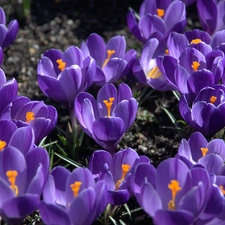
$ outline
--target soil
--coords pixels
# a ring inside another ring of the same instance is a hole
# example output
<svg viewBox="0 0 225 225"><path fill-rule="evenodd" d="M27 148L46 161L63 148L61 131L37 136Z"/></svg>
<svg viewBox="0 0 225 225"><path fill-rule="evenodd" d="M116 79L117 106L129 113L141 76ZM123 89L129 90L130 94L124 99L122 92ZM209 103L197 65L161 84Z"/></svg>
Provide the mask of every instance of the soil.
<svg viewBox="0 0 225 225"><path fill-rule="evenodd" d="M8 4L6 0L1 0L9 20L16 18L19 22L20 26L18 35L16 39L8 48L4 50L4 58L2 67L6 74L8 79L14 77L17 79L19 87L19 95L24 95L34 100L43 100L47 104L52 104L57 108L59 115L59 124L65 131L69 118L66 109L60 105L44 96L38 86L36 67L43 53L47 50L54 48L64 51L69 46L74 45L79 47L82 42L86 40L89 35L94 32L102 36L106 41L110 38L116 35L124 35L127 42L127 49L136 49L140 55L142 45L133 36L127 28L126 20L126 16L129 6L138 12L142 0L136 0L47 0L33 0L31 6L30 13L25 17L21 16L22 8L18 1L14 1L14 5ZM189 127L185 125L173 123L166 112L167 109L177 121L182 120L178 110L178 102L172 92L163 92L155 91L150 88L146 88L146 93L145 98L149 93L149 97L143 102L144 98L140 99L138 114L135 122L128 132L124 136L118 148L119 149L129 147L136 149L138 153L147 155L155 166L164 159L175 155L180 141L183 137L186 138L190 133ZM120 218L127 224L151 224L151 219L141 210L133 214L133 219L131 223L127 215L116 218L118 222ZM92 146L92 149L101 149L89 137L85 135L85 148ZM192 19L188 21L189 26L199 27L194 13ZM138 206L133 198L128 204L131 209L136 209ZM51 135L51 140L58 136L56 128ZM125 211L123 207L118 215L122 215ZM86 152L86 156L90 153L91 150Z"/></svg>

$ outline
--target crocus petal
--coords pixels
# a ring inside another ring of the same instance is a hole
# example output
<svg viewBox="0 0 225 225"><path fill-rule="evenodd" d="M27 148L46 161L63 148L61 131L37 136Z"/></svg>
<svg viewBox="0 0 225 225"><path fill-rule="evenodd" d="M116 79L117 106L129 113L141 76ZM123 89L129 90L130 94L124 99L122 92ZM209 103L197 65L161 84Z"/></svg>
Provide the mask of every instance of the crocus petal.
<svg viewBox="0 0 225 225"><path fill-rule="evenodd" d="M74 46L71 46L67 48L63 54L62 58L63 62L66 62L66 67L69 67L73 65L79 65L77 66L82 67L83 65L83 60L84 60L82 52L79 48Z"/></svg>
<svg viewBox="0 0 225 225"><path fill-rule="evenodd" d="M126 42L124 37L122 36L116 36L112 38L108 41L108 42L106 46L106 49L109 50L113 50L116 52L111 56L114 57L118 57L123 58L124 54L125 54L126 46Z"/></svg>

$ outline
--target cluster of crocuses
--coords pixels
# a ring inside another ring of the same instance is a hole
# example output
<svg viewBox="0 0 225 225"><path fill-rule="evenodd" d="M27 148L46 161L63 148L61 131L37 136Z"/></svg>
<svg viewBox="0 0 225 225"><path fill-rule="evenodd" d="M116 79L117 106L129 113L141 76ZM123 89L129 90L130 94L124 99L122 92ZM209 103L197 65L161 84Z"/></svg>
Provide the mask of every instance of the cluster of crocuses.
<svg viewBox="0 0 225 225"><path fill-rule="evenodd" d="M41 140L51 132L57 121L57 110L52 106L48 106L41 101L32 101L26 97L17 95L18 86L15 79L7 81L4 72L0 69L0 198L0 216L9 224L16 225L21 223L25 217L38 210L42 220L47 225L90 225L105 211L105 224L108 216L113 216L109 205L114 207L126 204L132 195L156 225L212 225L225 223L225 171L224 167L225 153L225 142L221 139L206 140L225 127L225 70L224 45L225 29L225 1L197 0L196 4L202 26L205 31L198 30L184 31L186 24L186 7L196 0L177 1L167 0L144 0L141 6L139 16L131 9L127 17L128 26L135 37L144 44L140 59L135 50L126 51L126 42L123 36L112 37L106 44L98 34L91 34L80 47L72 46L65 50L51 49L44 53L37 67L39 87L46 96L68 107L71 116L72 126L76 127L76 119L85 133L95 140L104 150L97 150L90 156L88 168L78 168L71 171L59 165L49 172L50 164L49 156L46 150L38 146ZM132 73L140 83L162 91L174 90L180 93L180 113L185 120L199 132L194 132L188 140L182 139L176 157L165 160L155 168L146 156L139 156L136 151L130 148L120 150L116 152L118 143L134 121L137 113L138 103L132 96L131 88L120 80ZM4 11L0 7L0 47L5 48L14 40L18 30L18 23L14 20L6 28ZM86 91L91 87L99 88L96 98ZM0 63L4 55L0 49Z"/></svg>

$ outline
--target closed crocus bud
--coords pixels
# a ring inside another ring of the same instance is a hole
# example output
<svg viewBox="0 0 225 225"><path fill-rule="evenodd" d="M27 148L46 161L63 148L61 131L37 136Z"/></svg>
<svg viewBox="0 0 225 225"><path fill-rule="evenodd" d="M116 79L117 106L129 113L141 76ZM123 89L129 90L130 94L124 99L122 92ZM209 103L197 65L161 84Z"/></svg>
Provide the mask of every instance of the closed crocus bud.
<svg viewBox="0 0 225 225"><path fill-rule="evenodd" d="M103 85L107 83L113 83L115 82L131 71L134 62L136 58L136 50L130 50L126 52L126 39L122 36L118 36L112 37L106 44L102 37L95 33L93 33L87 38L86 42L82 42L81 49L85 56L90 56L94 58L96 62L97 66L96 74L94 78L94 84L99 85Z"/></svg>
<svg viewBox="0 0 225 225"><path fill-rule="evenodd" d="M82 91L86 91L92 84L93 80L95 76L96 68L96 64L93 58L89 56L85 57L82 52L79 48L74 46L70 46L63 52L56 49L51 49L45 52L38 65L37 71L38 75L38 83L40 88L45 95L54 100L70 108L73 108L74 100L78 93Z"/></svg>
<svg viewBox="0 0 225 225"><path fill-rule="evenodd" d="M74 111L77 118L79 122L85 133L95 140L101 146L113 154L115 153L116 147L123 135L129 128L135 120L138 106L137 100L133 98L131 90L126 84L123 83L119 85L118 90L116 88L113 84L107 84L102 87L99 91L97 95L97 101L91 94L83 92L78 95L75 101Z"/></svg>
<svg viewBox="0 0 225 225"><path fill-rule="evenodd" d="M104 181L95 182L92 173L88 169L84 168L77 168L71 172L63 167L55 167L51 172L44 188L43 195L43 201L40 203L39 208L41 217L45 224L75 225L91 225L104 210L107 204L107 194Z"/></svg>
<svg viewBox="0 0 225 225"><path fill-rule="evenodd" d="M201 132L207 138L211 137L224 128L225 124L225 113L224 115L225 105L224 97L225 93L225 85L215 85L211 87L206 87L201 90L196 97L193 102L188 102L188 98L184 94L181 98L179 104L179 110L181 115L187 123L197 131Z"/></svg>
<svg viewBox="0 0 225 225"><path fill-rule="evenodd" d="M0 41L0 46L1 48L5 48L9 46L15 39L17 35L18 31L18 25L19 27L17 20L11 20L7 28L6 23L6 18L5 13L2 7L0 7Z"/></svg>

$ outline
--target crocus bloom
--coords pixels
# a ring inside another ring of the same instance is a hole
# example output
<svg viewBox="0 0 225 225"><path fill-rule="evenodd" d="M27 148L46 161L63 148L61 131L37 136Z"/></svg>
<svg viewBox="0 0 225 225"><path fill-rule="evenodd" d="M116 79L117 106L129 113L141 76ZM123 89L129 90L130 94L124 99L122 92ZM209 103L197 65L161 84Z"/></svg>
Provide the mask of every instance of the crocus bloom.
<svg viewBox="0 0 225 225"><path fill-rule="evenodd" d="M87 38L86 42L83 42L81 46L81 50L86 57L89 56L93 57L95 59L97 66L96 74L94 78L94 83L97 85L103 85L107 83L111 83L115 82L122 77L128 73L132 68L132 66L136 58L136 50L130 50L125 53L126 49L126 42L124 36L116 36L112 38L106 43L104 41L102 37L95 33L93 33Z"/></svg>
<svg viewBox="0 0 225 225"><path fill-rule="evenodd" d="M156 53L155 53L158 46L159 46L159 41L155 38L151 38L153 39L148 40L145 44L142 51L140 60L137 60L133 67L133 71L134 75L138 80L140 83L151 86L153 89L164 91L173 89L173 87L167 80L159 69L158 64L157 66L157 61L156 57L157 57Z"/></svg>
<svg viewBox="0 0 225 225"><path fill-rule="evenodd" d="M127 131L134 121L136 116L138 104L136 100L132 97L132 93L130 87L123 83L118 86L118 92L116 88L113 84L107 84L102 87L99 91L97 95L97 100L95 100L93 96L88 93L83 92L78 95L75 102L74 110L77 118L85 133L91 137L100 145L107 150L114 154L117 144L120 140L125 132Z"/></svg>
<svg viewBox="0 0 225 225"><path fill-rule="evenodd" d="M17 148L11 146L7 146L4 150L0 152L0 189L1 193L0 204L0 214L3 219L7 224L14 225L21 224L24 218L29 215L33 213L37 208L40 200L40 196L42 193L43 187L47 177L49 168L49 158L48 154L46 150L42 148L35 148L31 149L26 155L22 154Z"/></svg>
<svg viewBox="0 0 225 225"><path fill-rule="evenodd" d="M208 201L213 199L214 201L218 200L218 205L214 205L207 209L211 212L217 207L217 212L221 212L223 201L218 187L212 185L209 174L203 167L196 167L189 170L185 163L178 159L172 158L162 161L157 168L155 176L155 180L153 184L140 173L144 170L140 170L135 175L139 181L140 188L139 201L142 208L153 218L154 224L159 225L164 225L168 224L179 225L179 224L188 225L192 224L206 208Z"/></svg>
<svg viewBox="0 0 225 225"><path fill-rule="evenodd" d="M144 0L140 8L139 19L137 21L134 10L130 10L127 16L127 21L129 29L138 40L144 43L151 38L156 38L162 42L167 38L171 31L183 32L186 25L186 16L185 5L182 1L162 0L156 1L148 0Z"/></svg>
<svg viewBox="0 0 225 225"><path fill-rule="evenodd" d="M0 7L0 46L1 48L5 48L9 46L15 39L18 32L18 25L19 27L17 20L11 20L7 28L6 23L6 18L5 13L2 7Z"/></svg>
<svg viewBox="0 0 225 225"><path fill-rule="evenodd" d="M6 110L9 105L17 96L18 89L18 85L15 79L14 78L8 81L6 81L6 77L4 72L1 68L0 70L0 103L1 101L0 108L0 118L4 117L3 116L2 113L3 115L4 110Z"/></svg>
<svg viewBox="0 0 225 225"><path fill-rule="evenodd" d="M34 136L33 129L29 126L18 128L12 121L8 120L0 120L0 151L3 151L7 146L11 146L16 148L21 151L20 152L24 154L24 155L28 153L28 152L34 145L34 140L35 142Z"/></svg>
<svg viewBox="0 0 225 225"><path fill-rule="evenodd" d="M225 6L225 2L222 0L217 1L213 0L208 0L206 1L202 0L198 0L197 2L197 6L199 18L202 26L205 31L212 35L217 31L222 30L225 28L225 22L224 24L225 16L225 10L224 12Z"/></svg>
<svg viewBox="0 0 225 225"><path fill-rule="evenodd" d="M70 108L73 108L74 100L78 93L85 90L90 87L93 81L95 75L96 67L95 61L90 57L85 57L79 48L71 46L65 50L65 52L55 49L51 49L45 52L38 65L37 71L38 75L38 80L39 86L43 93L50 98L61 103Z"/></svg>
<svg viewBox="0 0 225 225"><path fill-rule="evenodd" d="M88 225L92 224L95 219L103 212L106 206L107 202L107 194L104 181L99 181L95 183L93 176L89 170L85 168L77 168L71 172L63 167L55 167L51 172L44 188L43 195L43 201L40 203L39 208L41 217L45 224L75 225Z"/></svg>
<svg viewBox="0 0 225 225"><path fill-rule="evenodd" d="M127 179L132 170L135 165L142 162L149 163L149 159L144 156L140 156L132 149L128 148L119 151L112 157L110 153L106 151L102 150L98 150L93 153L89 161L89 168L94 175L97 180L104 180L106 184L108 192L108 203L115 205L120 205L124 204L129 200L130 196L130 191L127 185Z"/></svg>
<svg viewBox="0 0 225 225"><path fill-rule="evenodd" d="M215 85L211 87L206 87L202 89L194 100L193 103L189 103L185 95L182 96L179 103L179 110L181 115L187 123L191 126L197 131L201 132L205 137L211 137L221 130L225 125L225 116L224 112L225 108L225 97L224 99L225 91L225 85Z"/></svg>
<svg viewBox="0 0 225 225"><path fill-rule="evenodd" d="M56 109L52 106L50 106L46 105L43 101L32 101L28 98L23 96L19 97L18 97L14 100L10 106L10 110L4 115L5 117L14 121L18 127L29 126L33 127L35 138L35 143L37 144L46 136L52 131L56 124L58 116Z"/></svg>

